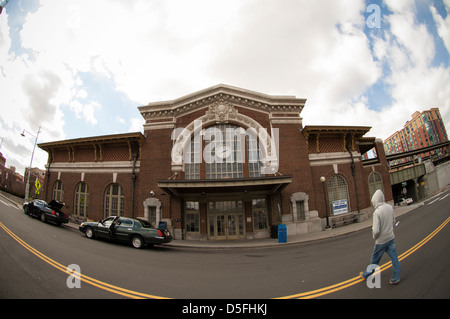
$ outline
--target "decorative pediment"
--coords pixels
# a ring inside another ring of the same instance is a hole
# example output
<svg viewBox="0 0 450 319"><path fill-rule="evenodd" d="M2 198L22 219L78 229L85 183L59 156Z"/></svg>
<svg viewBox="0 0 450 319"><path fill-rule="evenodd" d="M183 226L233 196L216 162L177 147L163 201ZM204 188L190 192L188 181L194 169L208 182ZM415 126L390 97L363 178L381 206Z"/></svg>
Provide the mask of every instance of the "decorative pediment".
<svg viewBox="0 0 450 319"><path fill-rule="evenodd" d="M300 114L306 102L306 99L300 99L293 96L273 96L222 84L184 96L174 100L156 102L152 102L144 106L138 108L145 120L169 120L197 110L202 108L209 107L208 112L214 112L219 119L224 118L230 113L234 112L234 109L230 109L231 105L243 107L267 113Z"/></svg>

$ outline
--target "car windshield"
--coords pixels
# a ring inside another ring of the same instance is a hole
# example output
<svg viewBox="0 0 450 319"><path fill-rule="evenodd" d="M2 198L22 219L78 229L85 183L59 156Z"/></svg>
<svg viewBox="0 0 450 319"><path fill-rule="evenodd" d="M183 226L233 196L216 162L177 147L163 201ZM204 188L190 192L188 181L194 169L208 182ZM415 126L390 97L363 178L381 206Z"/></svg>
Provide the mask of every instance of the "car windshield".
<svg viewBox="0 0 450 319"><path fill-rule="evenodd" d="M45 202L41 200L37 200L33 202L35 203L34 204L37 206L42 207L47 206L46 202Z"/></svg>

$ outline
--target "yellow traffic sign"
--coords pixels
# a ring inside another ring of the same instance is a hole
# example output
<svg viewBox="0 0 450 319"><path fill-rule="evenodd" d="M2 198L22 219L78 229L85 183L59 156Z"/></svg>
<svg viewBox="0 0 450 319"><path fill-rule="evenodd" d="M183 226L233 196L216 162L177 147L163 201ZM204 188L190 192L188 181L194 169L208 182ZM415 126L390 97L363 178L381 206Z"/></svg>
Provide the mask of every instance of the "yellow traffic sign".
<svg viewBox="0 0 450 319"><path fill-rule="evenodd" d="M41 189L41 185L38 179L35 184L36 191L39 191L40 187Z"/></svg>

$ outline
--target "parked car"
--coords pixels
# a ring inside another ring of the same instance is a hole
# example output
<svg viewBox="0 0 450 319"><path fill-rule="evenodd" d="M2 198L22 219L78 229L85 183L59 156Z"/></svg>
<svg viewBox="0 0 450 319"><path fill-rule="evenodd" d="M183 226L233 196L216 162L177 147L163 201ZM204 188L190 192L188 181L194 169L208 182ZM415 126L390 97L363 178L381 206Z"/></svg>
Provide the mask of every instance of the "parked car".
<svg viewBox="0 0 450 319"><path fill-rule="evenodd" d="M68 223L69 219L68 215L62 212L61 209L65 204L59 201L53 200L48 203L43 200L37 199L36 200L32 200L23 204L23 209L25 214L29 215L30 217L34 217L38 218L43 222L51 222L60 225L64 223Z"/></svg>
<svg viewBox="0 0 450 319"><path fill-rule="evenodd" d="M87 238L92 238L97 237L120 242L129 243L136 248L141 248L147 245L152 245L172 242L172 236L167 229L155 228L147 221L128 217L111 216L97 222L84 222L79 226L79 230L86 235Z"/></svg>
<svg viewBox="0 0 450 319"><path fill-rule="evenodd" d="M401 206L409 205L413 203L413 199L411 198L402 198L399 203L400 207Z"/></svg>

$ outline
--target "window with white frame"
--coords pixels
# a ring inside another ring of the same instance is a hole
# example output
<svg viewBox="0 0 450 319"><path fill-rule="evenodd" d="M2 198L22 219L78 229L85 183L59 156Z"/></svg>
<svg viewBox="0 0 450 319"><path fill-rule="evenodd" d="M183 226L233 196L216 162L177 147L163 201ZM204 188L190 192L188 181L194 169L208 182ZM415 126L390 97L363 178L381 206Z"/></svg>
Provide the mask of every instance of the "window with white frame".
<svg viewBox="0 0 450 319"><path fill-rule="evenodd" d="M295 202L296 206L297 220L300 221L304 220L306 219L305 212L305 202L302 200L298 200Z"/></svg>
<svg viewBox="0 0 450 319"><path fill-rule="evenodd" d="M261 177L265 175L262 171L262 155L260 147L260 143L257 142L257 137L252 134L247 134L246 138L247 140L248 167L249 171L249 177Z"/></svg>
<svg viewBox="0 0 450 319"><path fill-rule="evenodd" d="M253 199L252 201L252 205L253 225L254 231L262 230L266 230L268 228L268 224L267 219L268 217L266 205L266 201L263 197L262 199Z"/></svg>
<svg viewBox="0 0 450 319"><path fill-rule="evenodd" d="M200 174L201 152L201 139L197 138L192 138L188 144L186 153L184 157L184 161L185 179L191 180L200 179Z"/></svg>
<svg viewBox="0 0 450 319"><path fill-rule="evenodd" d="M63 185L62 181L58 180L57 180L54 185L53 190L53 194L52 198L57 201L63 201L63 197L64 193Z"/></svg>
<svg viewBox="0 0 450 319"><path fill-rule="evenodd" d="M204 154L206 175L206 179L243 178L243 162L244 162L242 149L241 134L243 131L240 127L230 124L221 124L206 128L205 131L205 145Z"/></svg>
<svg viewBox="0 0 450 319"><path fill-rule="evenodd" d="M124 195L122 187L118 184L112 184L107 187L105 194L104 215L105 217L112 216L123 216L124 212Z"/></svg>
<svg viewBox="0 0 450 319"><path fill-rule="evenodd" d="M75 190L74 209L74 215L85 218L88 217L87 209L88 207L88 197L89 195L87 183L81 182L79 183L78 183Z"/></svg>
<svg viewBox="0 0 450 319"><path fill-rule="evenodd" d="M342 200L346 200L347 204L347 210L350 211L349 197L347 181L346 181L345 177L339 174L332 175L328 183L328 195L330 211L334 214L335 212L333 203Z"/></svg>
<svg viewBox="0 0 450 319"><path fill-rule="evenodd" d="M382 178L380 174L374 171L369 175L368 181L369 189L369 194L371 199L376 190L383 190L383 183Z"/></svg>
<svg viewBox="0 0 450 319"><path fill-rule="evenodd" d="M196 233L200 232L200 219L199 202L191 201L187 201L185 207L185 222L186 232L191 233Z"/></svg>

